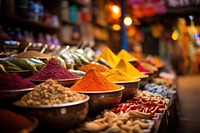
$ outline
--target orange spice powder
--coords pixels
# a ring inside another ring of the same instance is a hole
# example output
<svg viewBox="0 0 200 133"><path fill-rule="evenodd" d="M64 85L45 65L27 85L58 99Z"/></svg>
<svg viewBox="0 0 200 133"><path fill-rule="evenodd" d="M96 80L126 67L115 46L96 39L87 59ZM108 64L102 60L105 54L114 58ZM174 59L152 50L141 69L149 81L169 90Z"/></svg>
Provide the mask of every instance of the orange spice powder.
<svg viewBox="0 0 200 133"><path fill-rule="evenodd" d="M83 78L76 82L70 89L74 91L86 92L91 91L107 91L120 89L120 87L113 83L104 76L99 70L95 69L90 69L83 77Z"/></svg>
<svg viewBox="0 0 200 133"><path fill-rule="evenodd" d="M81 71L87 72L89 69L97 69L102 72L106 72L104 71L108 70L108 68L100 64L96 64L92 63L94 64L89 64L79 67L78 69Z"/></svg>

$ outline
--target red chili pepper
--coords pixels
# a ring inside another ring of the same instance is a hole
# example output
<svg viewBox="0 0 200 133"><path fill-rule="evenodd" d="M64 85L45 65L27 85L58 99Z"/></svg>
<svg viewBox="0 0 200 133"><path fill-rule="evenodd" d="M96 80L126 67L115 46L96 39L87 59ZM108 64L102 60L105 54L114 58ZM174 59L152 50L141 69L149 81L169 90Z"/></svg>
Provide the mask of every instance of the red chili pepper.
<svg viewBox="0 0 200 133"><path fill-rule="evenodd" d="M155 109L153 108L157 107L153 105L153 107L152 105L149 109L149 112L153 110Z"/></svg>
<svg viewBox="0 0 200 133"><path fill-rule="evenodd" d="M141 100L141 97L137 96L133 98L135 99L133 100L137 101Z"/></svg>
<svg viewBox="0 0 200 133"><path fill-rule="evenodd" d="M122 105L121 110L124 111L125 111L127 107L125 106L127 105Z"/></svg>
<svg viewBox="0 0 200 133"><path fill-rule="evenodd" d="M160 108L156 111L159 113L163 113L165 109L166 108Z"/></svg>
<svg viewBox="0 0 200 133"><path fill-rule="evenodd" d="M127 112L131 110L130 106L129 108L127 108L125 112Z"/></svg>
<svg viewBox="0 0 200 133"><path fill-rule="evenodd" d="M155 113L159 107L160 106L157 106L153 109L155 110L150 111L151 114L155 114Z"/></svg>
<svg viewBox="0 0 200 133"><path fill-rule="evenodd" d="M135 110L140 107L140 104L135 104L135 102L132 106L131 104L130 107L132 110Z"/></svg>
<svg viewBox="0 0 200 133"><path fill-rule="evenodd" d="M148 113L149 108L147 107L146 106L143 110L144 113Z"/></svg>
<svg viewBox="0 0 200 133"><path fill-rule="evenodd" d="M119 114L120 114L120 115L124 113L125 112L121 110Z"/></svg>
<svg viewBox="0 0 200 133"><path fill-rule="evenodd" d="M150 105L151 103L151 101L145 101L147 102L142 102L143 105Z"/></svg>
<svg viewBox="0 0 200 133"><path fill-rule="evenodd" d="M131 103L126 103L126 106L127 108L130 107Z"/></svg>
<svg viewBox="0 0 200 133"><path fill-rule="evenodd" d="M154 102L155 105L161 107L159 108L164 108L165 106L165 104L161 104L156 102Z"/></svg>
<svg viewBox="0 0 200 133"><path fill-rule="evenodd" d="M120 112L121 108L122 107L118 107L115 112L117 113Z"/></svg>

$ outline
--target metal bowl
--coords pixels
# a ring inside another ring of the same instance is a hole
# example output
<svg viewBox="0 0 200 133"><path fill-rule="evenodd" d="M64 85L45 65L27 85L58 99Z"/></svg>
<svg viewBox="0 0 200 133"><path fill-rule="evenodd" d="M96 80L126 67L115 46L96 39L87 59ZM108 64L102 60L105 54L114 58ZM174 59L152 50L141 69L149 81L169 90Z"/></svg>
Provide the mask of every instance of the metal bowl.
<svg viewBox="0 0 200 133"><path fill-rule="evenodd" d="M19 71L6 71L10 74L15 74L24 78L26 78L30 76L32 76L32 71L28 70L23 70Z"/></svg>
<svg viewBox="0 0 200 133"><path fill-rule="evenodd" d="M70 87L74 84L79 80L82 78L76 78L72 79L59 79L55 81L58 81L58 83L66 87ZM47 81L45 80L29 80L32 82L37 85L41 83Z"/></svg>
<svg viewBox="0 0 200 133"><path fill-rule="evenodd" d="M4 103L7 102L5 103L9 102L13 102L19 99L24 95L30 91L34 89L35 88L25 88L27 89L23 89L9 90L0 90L0 103Z"/></svg>
<svg viewBox="0 0 200 133"><path fill-rule="evenodd" d="M154 72L153 71L149 72L143 72L141 73L149 76L148 79L149 80L151 80L153 78L154 74Z"/></svg>
<svg viewBox="0 0 200 133"><path fill-rule="evenodd" d="M124 86L124 88L123 92L122 101L127 101L125 100L131 99L136 95L137 91L137 90L139 87L139 82L142 80L140 79L133 81L127 81L119 82L115 82L115 84L119 85Z"/></svg>
<svg viewBox="0 0 200 133"><path fill-rule="evenodd" d="M89 104L89 112L92 114L98 113L104 110L104 109L108 109L113 107L119 103L120 103L123 93L124 86L120 86L120 89L108 91L96 91L90 92L92 91L88 92L87 91L83 92L78 92L80 93L88 95L90 97Z"/></svg>
<svg viewBox="0 0 200 133"><path fill-rule="evenodd" d="M129 61L129 63L131 63L135 68L137 65L137 61Z"/></svg>
<svg viewBox="0 0 200 133"><path fill-rule="evenodd" d="M139 78L141 79L139 85L140 83L140 87L139 88L143 90L144 87L148 82L149 77L142 77L144 78Z"/></svg>
<svg viewBox="0 0 200 133"><path fill-rule="evenodd" d="M32 106L21 106L14 103L14 105L21 113L35 117L36 117L41 125L46 128L54 131L67 131L68 129L78 125L79 124L86 118L88 111L88 100L90 99L89 96L85 95L85 99L83 100L78 101L69 103L58 104L54 105L50 105Z"/></svg>

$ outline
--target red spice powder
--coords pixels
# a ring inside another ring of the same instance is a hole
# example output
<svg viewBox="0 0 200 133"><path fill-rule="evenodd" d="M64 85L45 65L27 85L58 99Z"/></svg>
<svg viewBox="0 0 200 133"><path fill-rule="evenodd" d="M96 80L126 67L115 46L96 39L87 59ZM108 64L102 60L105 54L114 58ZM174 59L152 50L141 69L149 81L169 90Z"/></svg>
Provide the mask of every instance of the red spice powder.
<svg viewBox="0 0 200 133"><path fill-rule="evenodd" d="M152 72L148 70L143 67L142 66L138 61L136 64L136 68L141 72Z"/></svg>
<svg viewBox="0 0 200 133"><path fill-rule="evenodd" d="M33 125L33 122L28 119L27 118L23 116L10 111L5 109L0 109L0 132L11 132L9 133L14 132L12 133L17 132L18 132L22 130L22 129L26 129Z"/></svg>
<svg viewBox="0 0 200 133"><path fill-rule="evenodd" d="M35 85L33 83L26 79L19 76L15 74L9 74L1 72L0 73L0 90L13 90L18 89L33 88Z"/></svg>
<svg viewBox="0 0 200 133"><path fill-rule="evenodd" d="M62 66L54 59L52 59L54 58L50 59L44 67L32 76L27 79L32 80L46 80L51 78L52 79L69 79L78 78L80 77L72 73Z"/></svg>

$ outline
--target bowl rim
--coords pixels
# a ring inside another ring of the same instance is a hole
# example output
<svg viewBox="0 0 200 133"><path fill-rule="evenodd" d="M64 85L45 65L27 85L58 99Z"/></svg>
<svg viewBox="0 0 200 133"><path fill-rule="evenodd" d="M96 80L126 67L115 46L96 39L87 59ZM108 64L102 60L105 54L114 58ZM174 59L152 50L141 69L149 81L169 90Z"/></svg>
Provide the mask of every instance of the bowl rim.
<svg viewBox="0 0 200 133"><path fill-rule="evenodd" d="M140 72L143 74L150 75L148 74L153 74L154 72L155 71L152 71L148 72Z"/></svg>
<svg viewBox="0 0 200 133"><path fill-rule="evenodd" d="M66 103L57 104L49 105L44 105L30 106L25 106L16 104L16 102L15 102L12 104L18 107L29 108L51 108L64 107L76 105L84 103L89 101L90 97L88 95L84 94L85 98L85 99L72 102Z"/></svg>
<svg viewBox="0 0 200 133"><path fill-rule="evenodd" d="M116 84L121 83L136 83L142 80L139 78L134 81L118 81L112 82Z"/></svg>
<svg viewBox="0 0 200 133"><path fill-rule="evenodd" d="M6 71L9 73L20 73L27 72L31 72L31 70L20 70L18 71Z"/></svg>
<svg viewBox="0 0 200 133"><path fill-rule="evenodd" d="M124 90L125 87L121 85L116 85L121 87L120 88L120 89L113 90L103 91L74 91L78 93L89 94L95 94L108 93L116 92ZM72 91L73 91L73 90L72 89Z"/></svg>
<svg viewBox="0 0 200 133"><path fill-rule="evenodd" d="M4 92L2 93L8 92L6 93L13 92L19 92L30 91L34 89L35 88L24 88L26 89L22 89L8 90L0 90L0 93Z"/></svg>
<svg viewBox="0 0 200 133"><path fill-rule="evenodd" d="M74 81L74 80L80 80L82 77L79 77L79 78L71 78L71 79L52 79L59 82L65 82L65 81ZM31 82L44 82L49 79L46 79L46 80L32 80L32 79L30 79ZM50 78L49 78L50 79Z"/></svg>

